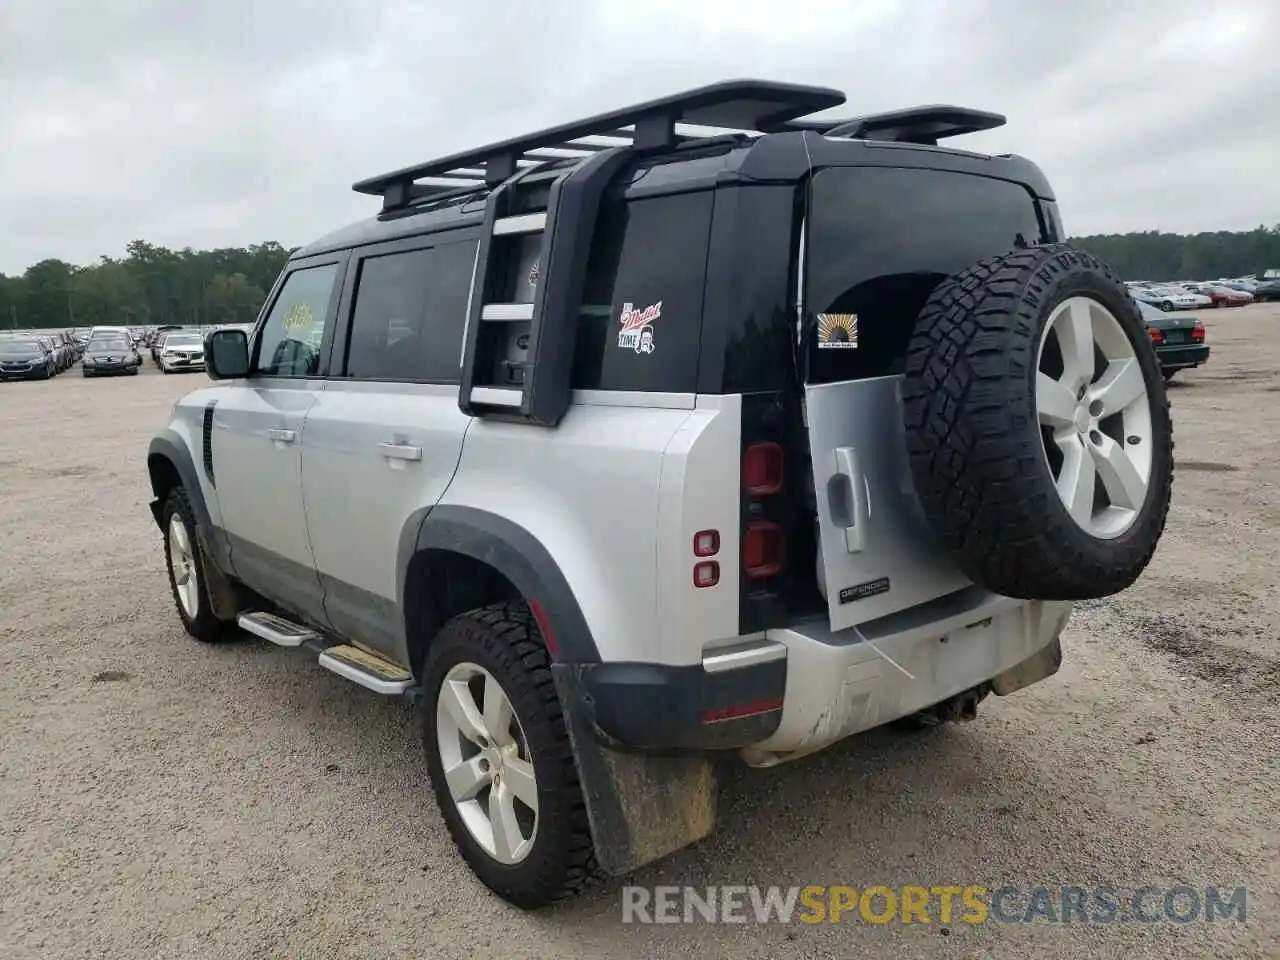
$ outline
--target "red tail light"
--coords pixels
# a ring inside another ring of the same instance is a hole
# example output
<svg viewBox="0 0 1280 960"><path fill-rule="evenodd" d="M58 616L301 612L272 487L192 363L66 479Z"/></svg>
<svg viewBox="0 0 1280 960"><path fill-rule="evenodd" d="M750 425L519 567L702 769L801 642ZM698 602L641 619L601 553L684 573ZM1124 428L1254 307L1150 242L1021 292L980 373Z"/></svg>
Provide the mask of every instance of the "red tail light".
<svg viewBox="0 0 1280 960"><path fill-rule="evenodd" d="M775 523L767 521L760 521L749 524L742 541L743 569L747 577L753 579L762 579L774 576L780 572L785 560L785 540L783 528Z"/></svg>
<svg viewBox="0 0 1280 960"><path fill-rule="evenodd" d="M782 446L773 442L762 442L750 445L745 451L742 466L742 476L744 491L751 496L765 496L775 494L782 489L784 481L784 459Z"/></svg>
<svg viewBox="0 0 1280 960"><path fill-rule="evenodd" d="M1197 323L1193 328L1191 332L1191 338L1192 342L1204 342L1206 333L1205 332L1205 327L1201 324Z"/></svg>
<svg viewBox="0 0 1280 960"><path fill-rule="evenodd" d="M1160 344L1164 342L1165 337L1162 331L1156 328L1148 328L1150 339L1153 344Z"/></svg>

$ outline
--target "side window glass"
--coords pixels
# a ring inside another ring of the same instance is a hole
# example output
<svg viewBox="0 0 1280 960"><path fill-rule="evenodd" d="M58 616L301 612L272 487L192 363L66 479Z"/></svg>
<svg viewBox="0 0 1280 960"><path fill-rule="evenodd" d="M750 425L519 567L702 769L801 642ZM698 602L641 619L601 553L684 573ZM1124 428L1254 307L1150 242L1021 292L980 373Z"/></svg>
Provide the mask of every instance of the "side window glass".
<svg viewBox="0 0 1280 960"><path fill-rule="evenodd" d="M473 241L452 242L433 247L369 257L361 260L355 294L345 374L351 378L408 382L458 382L467 304L476 245Z"/></svg>
<svg viewBox="0 0 1280 960"><path fill-rule="evenodd" d="M258 336L256 374L261 376L304 377L317 375L325 323L338 268L335 263L297 270L289 274Z"/></svg>
<svg viewBox="0 0 1280 960"><path fill-rule="evenodd" d="M573 381L574 388L669 392L695 391L707 254L713 199L711 190L697 193L626 201L612 200L604 205L587 274L577 336Z"/></svg>

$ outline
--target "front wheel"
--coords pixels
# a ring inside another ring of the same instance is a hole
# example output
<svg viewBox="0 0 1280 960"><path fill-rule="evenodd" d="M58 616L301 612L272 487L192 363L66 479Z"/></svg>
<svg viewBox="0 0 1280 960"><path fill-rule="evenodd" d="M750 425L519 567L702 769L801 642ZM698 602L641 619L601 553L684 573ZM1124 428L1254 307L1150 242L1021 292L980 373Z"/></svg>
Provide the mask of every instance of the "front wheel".
<svg viewBox="0 0 1280 960"><path fill-rule="evenodd" d="M197 539L195 516L185 489L179 485L170 492L163 511L165 560L173 598L184 627L191 636L203 642L214 642L225 638L231 631L231 626L215 617L207 594L204 561Z"/></svg>
<svg viewBox="0 0 1280 960"><path fill-rule="evenodd" d="M565 722L549 668L549 658L531 614L522 602L484 607L452 618L433 639L424 669L423 728L428 767L437 803L458 851L481 881L495 893L519 908L534 909L577 894L598 874L588 820Z"/></svg>
<svg viewBox="0 0 1280 960"><path fill-rule="evenodd" d="M1166 301L1161 303L1158 308L1164 312L1171 312L1174 308L1171 302Z"/></svg>

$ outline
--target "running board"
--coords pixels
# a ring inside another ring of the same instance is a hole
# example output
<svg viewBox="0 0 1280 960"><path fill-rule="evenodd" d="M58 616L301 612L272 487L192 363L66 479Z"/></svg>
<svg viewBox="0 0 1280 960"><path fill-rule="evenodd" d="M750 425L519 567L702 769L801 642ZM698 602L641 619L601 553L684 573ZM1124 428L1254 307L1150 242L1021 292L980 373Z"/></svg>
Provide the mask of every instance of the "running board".
<svg viewBox="0 0 1280 960"><path fill-rule="evenodd" d="M409 671L377 655L356 647L344 644L327 648L319 656L318 661L321 666L371 691L385 695L401 695L413 685L413 678Z"/></svg>
<svg viewBox="0 0 1280 960"><path fill-rule="evenodd" d="M237 622L240 628L262 639L283 647L299 647L310 641L319 641L323 639L318 633L306 627L266 611L240 613Z"/></svg>

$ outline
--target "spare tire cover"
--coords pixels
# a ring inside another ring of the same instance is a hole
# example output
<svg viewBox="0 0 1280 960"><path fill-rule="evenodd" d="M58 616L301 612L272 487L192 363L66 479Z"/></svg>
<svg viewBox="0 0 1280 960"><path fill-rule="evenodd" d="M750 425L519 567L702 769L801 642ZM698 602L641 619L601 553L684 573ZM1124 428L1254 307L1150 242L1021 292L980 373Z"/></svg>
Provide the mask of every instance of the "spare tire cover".
<svg viewBox="0 0 1280 960"><path fill-rule="evenodd" d="M1065 243L1026 248L980 262L937 286L919 316L907 351L904 385L906 439L915 485L928 521L961 570L978 585L1011 598L1079 600L1113 595L1131 585L1148 565L1163 532L1172 489L1172 429L1163 377L1140 314L1121 280L1100 260Z"/></svg>

